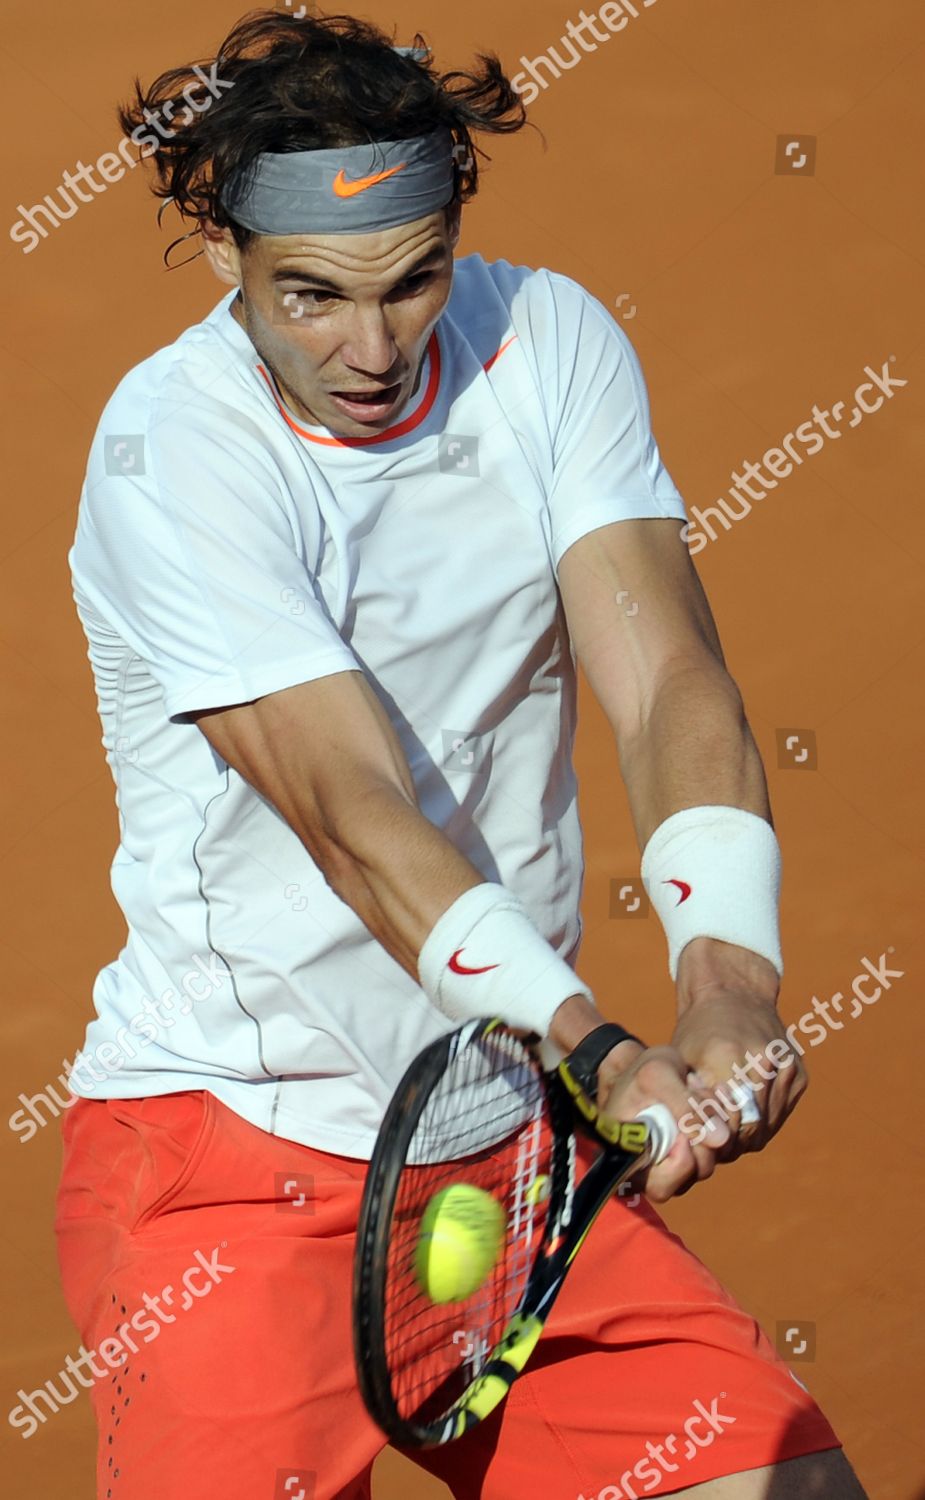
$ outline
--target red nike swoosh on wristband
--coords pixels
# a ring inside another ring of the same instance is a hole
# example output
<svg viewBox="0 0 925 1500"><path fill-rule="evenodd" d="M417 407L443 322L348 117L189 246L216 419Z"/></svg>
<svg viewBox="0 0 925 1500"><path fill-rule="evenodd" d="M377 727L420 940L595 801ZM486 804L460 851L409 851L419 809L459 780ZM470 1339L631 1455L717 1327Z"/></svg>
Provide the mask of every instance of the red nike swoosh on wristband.
<svg viewBox="0 0 925 1500"><path fill-rule="evenodd" d="M499 967L500 965L496 964L475 968L470 968L463 965L459 962L459 956L465 950L459 949L454 953L449 961L448 966L451 971L460 975L473 975L483 973Z"/></svg>
<svg viewBox="0 0 925 1500"><path fill-rule="evenodd" d="M677 905L680 906L691 894L692 887L684 881L673 879L662 882L677 886L681 894Z"/></svg>

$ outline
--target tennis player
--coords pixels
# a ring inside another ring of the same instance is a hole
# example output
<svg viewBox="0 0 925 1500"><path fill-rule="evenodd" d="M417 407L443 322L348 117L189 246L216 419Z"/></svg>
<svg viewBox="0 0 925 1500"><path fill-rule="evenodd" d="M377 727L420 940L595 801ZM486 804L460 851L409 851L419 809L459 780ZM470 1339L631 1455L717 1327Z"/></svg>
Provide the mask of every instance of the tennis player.
<svg viewBox="0 0 925 1500"><path fill-rule="evenodd" d="M384 1440L362 1407L352 1361L349 1287L364 1168L390 1095L414 1054L469 1015L495 1014L537 1032L560 1057L620 1012L620 985L596 999L576 974L583 850L572 761L578 660L611 724L642 854L641 876L666 930L678 1020L664 1044L646 1047L615 1023L598 1035L600 1096L618 1119L655 1100L714 1128L687 1129L647 1182L648 1199L661 1203L774 1137L806 1084L779 1017L778 856L761 762L682 533L686 508L659 456L636 352L600 302L568 276L471 255L454 260L462 206L478 188L473 136L520 129L525 111L495 57L481 56L474 72L439 75L423 46L404 50L360 20L257 12L233 29L213 63L168 72L121 113L123 125L154 159L157 192L187 215L226 294L206 317L128 373L106 407L92 448L70 562L116 794L121 839L110 872L128 939L94 984L95 1016L73 1070L56 1226L65 1295L92 1364L99 1437L98 1495L113 1500L359 1500ZM600 1500L679 1492L725 1500L862 1497L835 1432L752 1319L664 1226L650 1201L607 1207L563 1292L537 1356L498 1415L455 1445L413 1455L465 1500ZM752 1069L724 1112L716 1090L745 1066Z"/></svg>

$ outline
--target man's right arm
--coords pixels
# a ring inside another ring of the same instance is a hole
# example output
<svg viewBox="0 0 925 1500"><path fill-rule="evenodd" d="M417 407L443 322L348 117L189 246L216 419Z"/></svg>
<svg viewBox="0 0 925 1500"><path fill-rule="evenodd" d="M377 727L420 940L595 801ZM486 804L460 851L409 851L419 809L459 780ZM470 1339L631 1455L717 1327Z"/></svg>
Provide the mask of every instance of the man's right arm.
<svg viewBox="0 0 925 1500"><path fill-rule="evenodd" d="M241 705L204 712L194 720L216 751L279 811L300 838L334 892L354 910L381 945L416 980L419 951L440 916L464 892L485 878L420 811L406 756L388 716L361 671L349 671L300 684Z"/></svg>
<svg viewBox="0 0 925 1500"><path fill-rule="evenodd" d="M279 811L299 837L335 893L356 912L372 935L417 982L420 950L440 918L468 889L484 883L485 877L420 810L404 750L383 707L361 671L345 671L303 683L233 707L208 710L192 717L215 751ZM654 1097L662 1098L679 1112L687 1106L683 1060L664 1047L644 1055L630 1040L612 1050L601 1082L615 1064L627 1110L617 1117L629 1118ZM566 1054L605 1019L586 995L576 993L556 1008L548 1036ZM660 1201L692 1176L708 1176L713 1166L711 1151L686 1147L672 1161L657 1169Z"/></svg>
<svg viewBox="0 0 925 1500"><path fill-rule="evenodd" d="M462 894L486 878L420 810L405 754L387 714L361 671L347 671L294 686L249 703L205 711L194 719L217 753L275 807L300 838L333 891L356 912L372 935L416 981L420 950L438 920ZM586 996L577 994L558 1008L550 1035L566 1053L604 1019Z"/></svg>

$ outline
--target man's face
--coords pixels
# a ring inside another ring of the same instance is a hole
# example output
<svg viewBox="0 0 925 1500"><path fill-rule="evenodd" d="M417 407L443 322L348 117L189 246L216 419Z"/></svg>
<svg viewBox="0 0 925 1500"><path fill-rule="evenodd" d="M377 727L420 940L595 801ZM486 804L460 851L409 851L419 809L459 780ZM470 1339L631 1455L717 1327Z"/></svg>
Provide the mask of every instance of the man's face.
<svg viewBox="0 0 925 1500"><path fill-rule="evenodd" d="M239 281L241 296L232 309L297 415L344 437L360 437L392 426L415 392L428 340L449 299L453 274L453 251L459 235L459 212L440 211L413 223L370 234L257 236L239 254L226 230L218 253L209 256L221 279Z"/></svg>

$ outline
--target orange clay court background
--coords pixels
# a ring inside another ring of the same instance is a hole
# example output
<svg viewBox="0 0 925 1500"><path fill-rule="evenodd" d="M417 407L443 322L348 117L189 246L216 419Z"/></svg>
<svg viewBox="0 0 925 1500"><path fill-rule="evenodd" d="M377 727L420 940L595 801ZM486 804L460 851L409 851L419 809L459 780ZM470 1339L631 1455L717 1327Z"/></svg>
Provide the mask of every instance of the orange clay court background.
<svg viewBox="0 0 925 1500"><path fill-rule="evenodd" d="M717 518L696 559L765 761L783 854L784 1014L792 1022L842 991L842 1030L816 1021L809 1096L767 1152L727 1168L667 1211L668 1221L777 1338L840 1432L874 1500L923 1500L925 1487L921 1357L923 944L919 916L925 843L922 802L925 515L925 224L921 179L925 18L916 0L851 5L788 0L637 0L638 15L540 93L530 117L543 130L493 142L479 197L465 212L462 252L561 270L582 282L621 319L643 362L661 451L692 512L728 496L733 473L842 400L841 431L726 528ZM6 448L3 533L4 755L3 1119L3 1438L8 1500L55 1494L92 1500L94 1435L86 1393L26 1440L4 1420L19 1396L53 1378L79 1344L59 1291L51 1219L61 1151L56 1120L25 1141L5 1121L55 1078L82 1041L94 976L120 949L124 927L107 885L118 821L66 565L87 448L103 405L122 373L205 314L223 292L200 261L168 275L160 256L179 228L171 210L159 232L141 168L126 174L25 254L6 234L22 210L55 193L64 172L116 148L121 135L112 110L137 71L147 82L166 67L211 56L242 10L228 0L133 6L102 0L46 5L8 0L0 57L7 149L2 199ZM584 687L577 754L588 857L582 970L608 1012L655 1041L667 1040L674 1003L659 922L632 914L638 859L610 732ZM409 44L420 27L444 68L464 67L478 48L497 50L511 74L555 45L581 9L565 0L472 0L466 5L370 0L363 12ZM436 1500L447 1491L387 1451L377 1469L376 1500ZM891 987L851 1019L851 981L890 949ZM884 367L901 386L850 428L855 387Z"/></svg>

